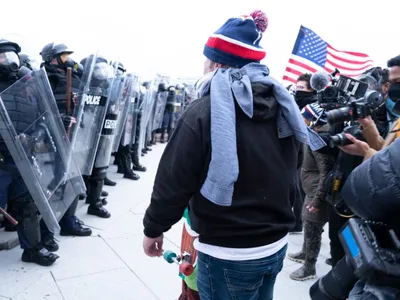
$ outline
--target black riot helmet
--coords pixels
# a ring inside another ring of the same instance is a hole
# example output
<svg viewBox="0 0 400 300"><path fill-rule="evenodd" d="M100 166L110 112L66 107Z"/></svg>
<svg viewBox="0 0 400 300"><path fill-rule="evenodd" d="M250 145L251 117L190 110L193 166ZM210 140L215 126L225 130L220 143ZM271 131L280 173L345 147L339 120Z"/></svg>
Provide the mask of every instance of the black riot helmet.
<svg viewBox="0 0 400 300"><path fill-rule="evenodd" d="M53 42L44 46L44 47L40 53L41 56L44 62L49 63L55 58L59 58L62 54L71 54L75 51L70 50L65 44L58 44Z"/></svg>
<svg viewBox="0 0 400 300"><path fill-rule="evenodd" d="M23 66L31 70L37 70L38 68L38 67L35 60L32 60L28 55L24 54L19 54L20 61L20 65L21 67Z"/></svg>
<svg viewBox="0 0 400 300"><path fill-rule="evenodd" d="M18 79L18 71L20 66L20 62L18 54L21 50L20 46L17 44L4 39L0 39L0 74L1 78L6 79L13 81Z"/></svg>
<svg viewBox="0 0 400 300"><path fill-rule="evenodd" d="M116 68L117 75L122 76L126 71L126 69L125 69L123 64L119 62L118 61L118 66L116 62L115 62L111 64L113 65L112 66L115 68Z"/></svg>
<svg viewBox="0 0 400 300"><path fill-rule="evenodd" d="M167 86L165 82L161 82L158 87L158 92L163 92L167 91Z"/></svg>
<svg viewBox="0 0 400 300"><path fill-rule="evenodd" d="M146 89L150 88L150 82L148 81L146 81L142 83L142 86L146 88Z"/></svg>

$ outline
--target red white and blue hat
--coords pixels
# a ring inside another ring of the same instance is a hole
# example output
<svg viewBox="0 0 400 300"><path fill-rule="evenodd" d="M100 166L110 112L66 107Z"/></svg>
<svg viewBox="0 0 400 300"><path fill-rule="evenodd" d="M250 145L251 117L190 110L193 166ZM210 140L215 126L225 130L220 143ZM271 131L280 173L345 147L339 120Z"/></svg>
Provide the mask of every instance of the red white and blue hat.
<svg viewBox="0 0 400 300"><path fill-rule="evenodd" d="M256 10L248 16L244 16L237 18L231 18L218 30L208 39L203 52L205 56L214 62L227 66L240 67L252 62L260 62L267 54L259 44L264 33L268 25L268 18L262 11Z"/></svg>

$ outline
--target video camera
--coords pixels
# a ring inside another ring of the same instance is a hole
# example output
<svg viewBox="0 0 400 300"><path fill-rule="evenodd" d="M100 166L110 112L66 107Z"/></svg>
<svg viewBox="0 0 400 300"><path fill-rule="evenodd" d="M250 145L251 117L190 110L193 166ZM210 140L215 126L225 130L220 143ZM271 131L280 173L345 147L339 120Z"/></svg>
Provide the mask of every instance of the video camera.
<svg viewBox="0 0 400 300"><path fill-rule="evenodd" d="M311 287L310 292L311 299L321 300L330 299L347 299L350 292L356 282L360 279L364 282L374 286L396 289L400 288L400 239L398 233L391 227L381 222L368 221L356 218L352 218L343 228L340 234L340 240L346 252L346 256L326 275L319 280Z"/></svg>
<svg viewBox="0 0 400 300"><path fill-rule="evenodd" d="M350 121L352 124L346 127L342 133L331 136L330 147L344 146L352 143L344 136L347 133L352 135L358 139L362 139L362 133L358 126L353 123L357 120L369 116L381 105L383 100L382 96L379 92L372 90L368 90L369 86L368 83L345 76L341 75L338 79L336 75L341 73L336 69L332 74L320 72L315 73L311 78L311 87L318 91L318 103L326 112L327 119L330 124L335 124L344 123ZM332 85L328 85L330 80Z"/></svg>

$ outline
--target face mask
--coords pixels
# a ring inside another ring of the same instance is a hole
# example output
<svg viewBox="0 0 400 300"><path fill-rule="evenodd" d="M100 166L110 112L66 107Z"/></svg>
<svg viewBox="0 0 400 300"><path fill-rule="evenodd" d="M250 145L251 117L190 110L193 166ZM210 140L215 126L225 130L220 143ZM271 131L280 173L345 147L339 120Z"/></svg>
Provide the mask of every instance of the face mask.
<svg viewBox="0 0 400 300"><path fill-rule="evenodd" d="M400 117L400 112L398 111L400 107L399 108L400 101L396 101L396 102L389 98L387 98L386 103L386 107L389 113L395 117L398 118Z"/></svg>
<svg viewBox="0 0 400 300"><path fill-rule="evenodd" d="M400 99L400 83L393 83L392 85L391 83L388 93L388 97L394 101L396 102L397 101Z"/></svg>
<svg viewBox="0 0 400 300"><path fill-rule="evenodd" d="M315 93L313 92L300 91L296 91L295 95L295 99L298 100L307 98L315 95Z"/></svg>

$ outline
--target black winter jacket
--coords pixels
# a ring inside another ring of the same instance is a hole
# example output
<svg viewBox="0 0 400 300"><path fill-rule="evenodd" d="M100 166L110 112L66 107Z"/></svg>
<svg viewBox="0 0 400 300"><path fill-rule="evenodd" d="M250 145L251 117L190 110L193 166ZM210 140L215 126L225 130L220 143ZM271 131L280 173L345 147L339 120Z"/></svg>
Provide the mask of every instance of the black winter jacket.
<svg viewBox="0 0 400 300"><path fill-rule="evenodd" d="M343 188L341 193L347 205L359 216L365 219L387 222L395 226L400 226L400 139L396 139L390 146L378 152L369 159L357 167L349 176Z"/></svg>
<svg viewBox="0 0 400 300"><path fill-rule="evenodd" d="M253 85L254 105L254 116L251 120L236 105L236 120L237 148L239 163L239 177L234 187L232 206L226 207L215 205L201 195L200 190L205 180L211 158L210 115L210 97L206 96L193 102L182 115L161 159L156 177L150 205L147 210L144 219L144 234L149 237L158 237L181 219L185 208L189 206L191 226L200 236L200 241L207 244L233 248L248 248L267 245L283 238L294 225L294 216L291 204L296 191L296 174L299 144L293 136L279 139L276 121L276 112L279 107L269 87L260 84Z"/></svg>

